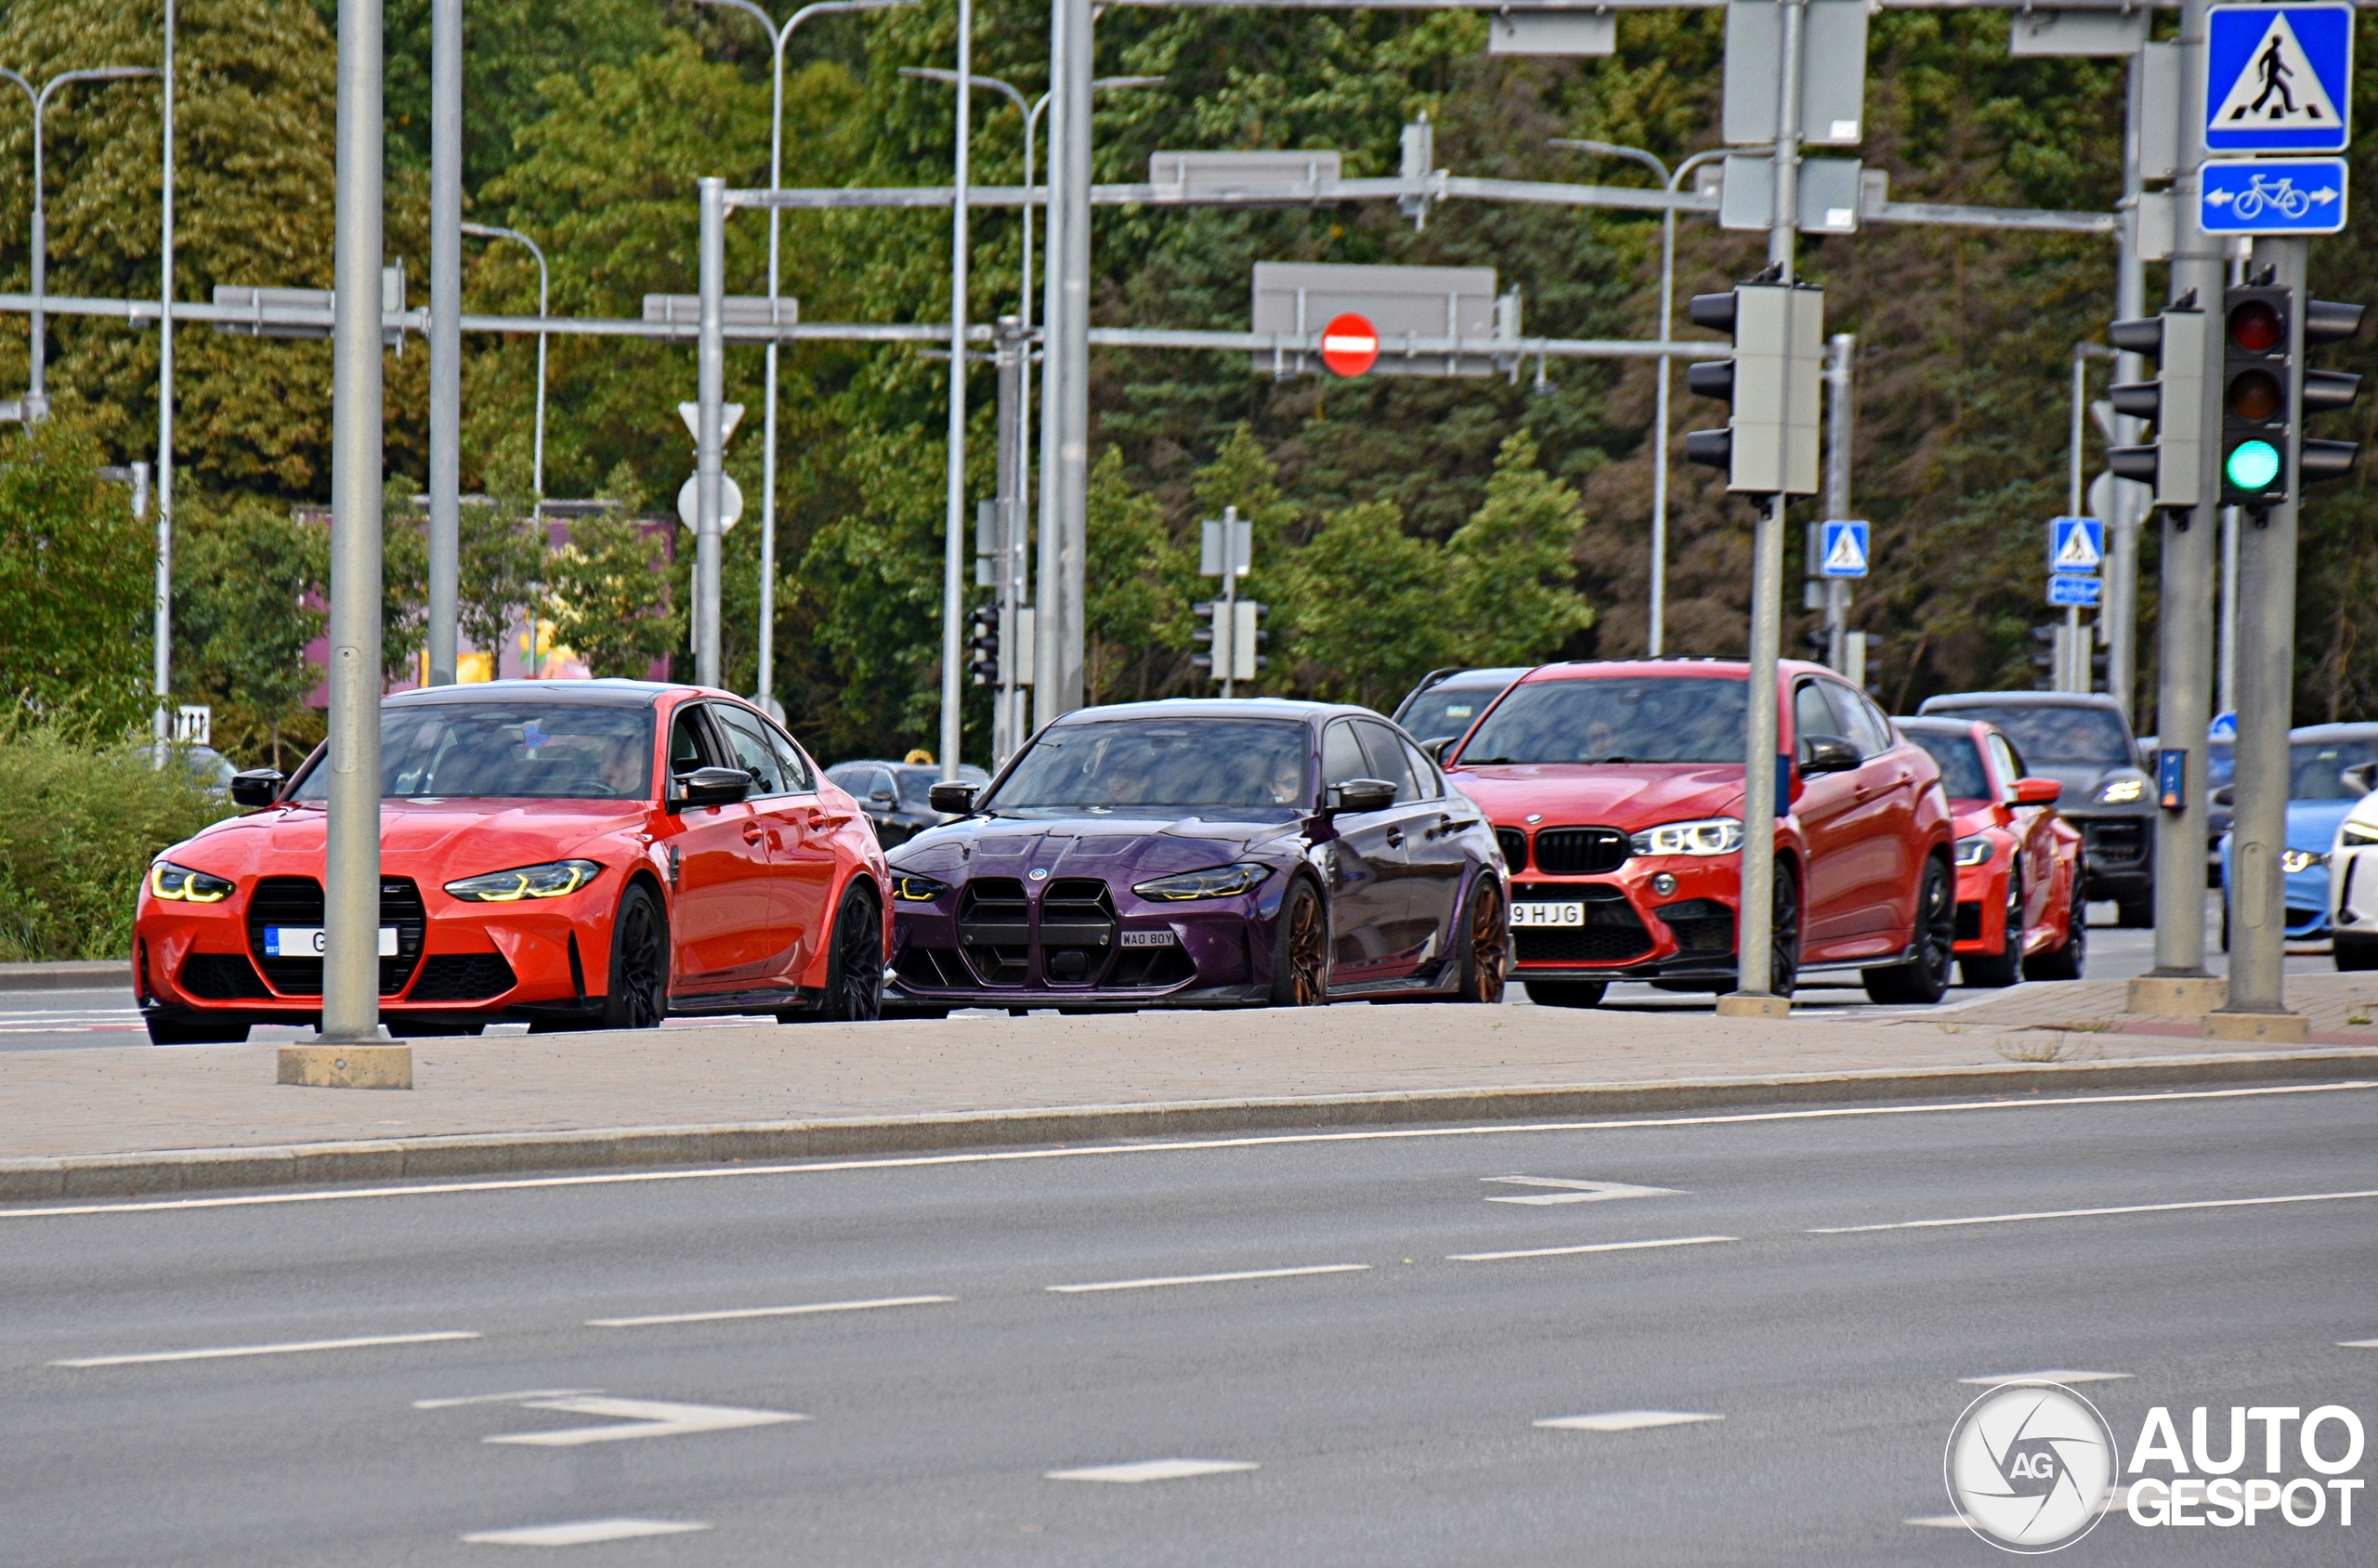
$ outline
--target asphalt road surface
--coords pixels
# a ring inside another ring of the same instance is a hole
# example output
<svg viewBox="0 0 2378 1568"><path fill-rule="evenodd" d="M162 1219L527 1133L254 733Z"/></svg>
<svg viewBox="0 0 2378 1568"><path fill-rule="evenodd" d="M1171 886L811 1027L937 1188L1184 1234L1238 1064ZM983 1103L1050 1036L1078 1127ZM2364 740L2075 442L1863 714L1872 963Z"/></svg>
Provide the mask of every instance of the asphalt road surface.
<svg viewBox="0 0 2378 1568"><path fill-rule="evenodd" d="M2152 1406L2213 1408L2217 1450L2230 1406L2348 1406L2377 1421L2378 1345L2378 1087L2343 1086L1703 1115L1542 1128L1423 1129L474 1183L451 1187L98 1203L0 1215L0 1559L13 1564L411 1564L503 1561L517 1545L575 1540L565 1560L668 1564L1928 1564L2006 1561L1945 1516L1943 1443L1984 1379L2056 1371L2097 1403L2127 1451ZM2144 1530L2117 1509L2059 1562L2366 1563L2378 1505L2365 1492L2353 1524Z"/></svg>
<svg viewBox="0 0 2378 1568"><path fill-rule="evenodd" d="M63 992L0 992L0 1052L134 1044L145 1038L129 987L112 990ZM2116 928L2112 903L2093 905L2086 978L2125 978L2147 973L2153 965L2152 931ZM1868 1001L1854 974L1817 976L1804 981L1795 999L1798 1007L1845 1014L1881 1010ZM1708 1011L1714 1002L1708 995L1663 992L1642 983L1612 986L1603 1005L1611 1009ZM2289 973L2331 972L2332 963L2326 942L2291 948L2286 967ZM2215 974L2226 973L2226 956L2217 949L2219 907L2216 895L2208 899L2207 968ZM253 1029L251 1039L281 1041L312 1038L310 1029L275 1026ZM1986 998L1990 992L1954 986L1943 1004ZM1512 984L1506 1000L1515 1005L1530 1005L1521 986ZM670 1027L699 1027L721 1020L673 1020ZM496 1032L525 1032L526 1025L496 1026Z"/></svg>

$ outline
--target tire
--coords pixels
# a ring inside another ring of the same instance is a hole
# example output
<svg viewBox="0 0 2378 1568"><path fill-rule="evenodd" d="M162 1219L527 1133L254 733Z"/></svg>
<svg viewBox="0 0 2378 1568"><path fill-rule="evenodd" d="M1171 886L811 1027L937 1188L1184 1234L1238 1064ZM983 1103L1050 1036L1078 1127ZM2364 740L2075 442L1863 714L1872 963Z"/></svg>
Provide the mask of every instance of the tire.
<svg viewBox="0 0 2378 1568"><path fill-rule="evenodd" d="M1319 894L1310 880L1300 876L1289 886L1277 916L1270 999L1270 1006L1318 1006L1327 1001L1328 938L1326 913Z"/></svg>
<svg viewBox="0 0 2378 1568"><path fill-rule="evenodd" d="M666 1013L671 963L666 915L651 888L639 882L630 885L615 915L608 994L594 1027L608 1029L657 1029Z"/></svg>
<svg viewBox="0 0 2378 1568"><path fill-rule="evenodd" d="M830 948L825 1001L817 1010L792 1015L788 1021L846 1022L874 1021L882 1016L884 954L878 906L867 883L858 881L850 887L837 913Z"/></svg>
<svg viewBox="0 0 2378 1568"><path fill-rule="evenodd" d="M1608 983L1597 981L1523 981L1523 988L1530 1000L1536 1005L1576 1008L1590 1008L1598 1006L1603 999Z"/></svg>
<svg viewBox="0 0 2378 1568"><path fill-rule="evenodd" d="M2152 893L2143 897L2117 902L2117 926L2123 929L2151 929L2155 921Z"/></svg>
<svg viewBox="0 0 2378 1568"><path fill-rule="evenodd" d="M1504 1000L1510 961L1509 932L1499 887L1491 878L1482 878L1470 899L1457 945L1458 988L1445 1000L1468 1003L1496 1004Z"/></svg>
<svg viewBox="0 0 2378 1568"><path fill-rule="evenodd" d="M2222 910L2219 933L2219 950L2227 955L2231 949L2230 919L2228 907L2225 896Z"/></svg>
<svg viewBox="0 0 2378 1568"><path fill-rule="evenodd" d="M2083 978L2085 967L2087 936L2086 904L2077 886L2068 905L2068 933L2064 942L2053 949L2024 960L2023 972L2025 979L2038 981L2076 981Z"/></svg>
<svg viewBox="0 0 2378 1568"><path fill-rule="evenodd" d="M1938 1002L1949 987L1954 959L1954 890L1953 874L1945 858L1935 856L1927 859L1919 887L1914 945L1916 956L1906 963L1864 970L1862 976L1869 998L1875 1002L1896 1005L1930 1005Z"/></svg>
<svg viewBox="0 0 2378 1568"><path fill-rule="evenodd" d="M1960 977L1965 986L1980 988L2003 988L2016 984L2022 972L2022 893L2019 872L2009 871L2008 892L2002 947L1998 954L1967 956L1959 960Z"/></svg>
<svg viewBox="0 0 2378 1568"><path fill-rule="evenodd" d="M244 1043L248 1037L250 1026L244 1019L236 1023L201 1022L187 1018L163 1017L152 1014L144 1019L148 1032L153 1045Z"/></svg>
<svg viewBox="0 0 2378 1568"><path fill-rule="evenodd" d="M1796 989L1801 943L1801 909L1797 881L1780 858L1775 866L1770 965L1770 995L1788 999Z"/></svg>
<svg viewBox="0 0 2378 1568"><path fill-rule="evenodd" d="M2378 938L2339 933L2332 937L2332 957L2335 969L2342 972L2378 970Z"/></svg>

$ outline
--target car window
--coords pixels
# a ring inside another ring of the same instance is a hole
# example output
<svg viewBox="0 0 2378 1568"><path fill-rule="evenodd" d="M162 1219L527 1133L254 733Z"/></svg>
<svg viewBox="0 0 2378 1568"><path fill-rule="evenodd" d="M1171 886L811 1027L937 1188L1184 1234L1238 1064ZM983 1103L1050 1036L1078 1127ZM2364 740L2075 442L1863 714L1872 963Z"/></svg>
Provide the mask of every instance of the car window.
<svg viewBox="0 0 2378 1568"><path fill-rule="evenodd" d="M1500 764L1743 763L1747 686L1741 678L1665 675L1636 677L1597 676L1522 683L1504 696L1455 759L1463 767Z"/></svg>
<svg viewBox="0 0 2378 1568"><path fill-rule="evenodd" d="M897 791L894 779L886 769L861 769L856 776L856 781L851 787L854 793L861 800L879 806L887 806L897 802ZM885 801L876 802L877 794L886 797Z"/></svg>
<svg viewBox="0 0 2378 1568"><path fill-rule="evenodd" d="M938 769L927 767L912 767L898 770L895 776L897 791L904 806L917 810L930 810L930 792L933 786L942 781Z"/></svg>
<svg viewBox="0 0 2378 1568"><path fill-rule="evenodd" d="M1856 745L1863 758L1871 759L1889 750L1892 744L1888 725L1880 723L1862 698L1848 686L1826 681L1816 683L1823 691L1840 725L1836 731Z"/></svg>
<svg viewBox="0 0 2378 1568"><path fill-rule="evenodd" d="M1796 747L1813 736L1823 735L1849 738L1827 704L1817 682L1810 680L1798 684L1795 691L1794 714L1794 737Z"/></svg>
<svg viewBox="0 0 2378 1568"><path fill-rule="evenodd" d="M1930 711L1938 716L1989 722L2003 729L2032 760L2051 764L2075 764L2106 767L2136 766L2136 758L2120 715L2108 709L2083 706L1960 704Z"/></svg>
<svg viewBox="0 0 2378 1568"><path fill-rule="evenodd" d="M1352 779L1370 777L1370 765L1360 746L1351 721L1333 722L1325 732L1323 747L1324 786L1334 787Z"/></svg>
<svg viewBox="0 0 2378 1568"><path fill-rule="evenodd" d="M732 754L732 764L749 774L754 781L754 793L762 797L788 793L779 759L765 736L759 721L739 710L719 702L711 706L711 717L719 726Z"/></svg>
<svg viewBox="0 0 2378 1568"><path fill-rule="evenodd" d="M1286 820L1312 800L1307 768L1311 732L1301 721L1170 714L1097 720L1051 725L1031 742L981 806L997 816L1065 816L1123 812L1178 817L1223 814L1235 820Z"/></svg>
<svg viewBox="0 0 2378 1568"><path fill-rule="evenodd" d="M385 798L649 799L653 716L648 706L536 699L468 699L390 703L380 712L382 792ZM318 764L299 781L293 797L313 801L326 797L331 775Z"/></svg>
<svg viewBox="0 0 2378 1568"><path fill-rule="evenodd" d="M2013 786L2016 780L2026 776L2021 759L2003 736L1993 734L1987 738L1993 758L2006 788L2008 798L2012 798Z"/></svg>
<svg viewBox="0 0 2378 1568"><path fill-rule="evenodd" d="M704 766L716 765L717 762L707 727L700 718L701 703L690 703L680 708L673 721L669 755L669 772L674 777Z"/></svg>
<svg viewBox="0 0 2378 1568"><path fill-rule="evenodd" d="M811 792L817 788L815 772L804 753L788 736L772 723L762 723L763 733L773 751L777 754L788 792Z"/></svg>
<svg viewBox="0 0 2378 1568"><path fill-rule="evenodd" d="M1418 798L1431 799L1441 798L1444 792L1443 775L1427 756L1418 748L1407 741L1403 743L1405 754L1413 768L1414 777L1418 786Z"/></svg>
<svg viewBox="0 0 2378 1568"><path fill-rule="evenodd" d="M2340 776L2345 769L2364 765L2378 760L2378 741L2357 739L2296 742L2291 749L2290 800L2359 801L2365 792L2345 783Z"/></svg>
<svg viewBox="0 0 2378 1568"><path fill-rule="evenodd" d="M1982 761L1981 754L1969 732L1941 734L1918 732L1910 738L1940 765L1943 792L1954 801L1988 801L1994 798Z"/></svg>
<svg viewBox="0 0 2378 1568"><path fill-rule="evenodd" d="M1870 723L1882 739L1883 750L1900 743L1901 737L1889 719L1876 703L1862 693L1850 693L1866 714Z"/></svg>
<svg viewBox="0 0 2378 1568"><path fill-rule="evenodd" d="M1447 684L1427 691L1414 700L1401 721L1409 732L1430 741L1465 734L1503 687Z"/></svg>
<svg viewBox="0 0 2378 1568"><path fill-rule="evenodd" d="M1358 721L1353 726L1358 732L1370 764L1370 776L1396 784L1396 800L1401 804L1419 799L1420 790L1400 739L1381 724Z"/></svg>

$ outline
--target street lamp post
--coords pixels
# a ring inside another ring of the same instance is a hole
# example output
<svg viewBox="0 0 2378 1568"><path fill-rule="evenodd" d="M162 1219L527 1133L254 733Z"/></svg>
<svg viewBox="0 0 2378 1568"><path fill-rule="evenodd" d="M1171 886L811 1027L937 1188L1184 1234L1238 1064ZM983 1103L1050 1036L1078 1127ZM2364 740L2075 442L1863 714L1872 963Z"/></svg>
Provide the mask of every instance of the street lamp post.
<svg viewBox="0 0 2378 1568"><path fill-rule="evenodd" d="M779 712L773 695L773 638L777 428L778 344L772 340L766 345L758 643L757 696L760 705L773 712ZM770 35L773 58L773 83L769 189L781 188L784 66L787 43L796 31L812 17L904 7L918 4L920 0L824 0L802 7L778 28L773 18L751 0L695 0L700 4L739 10L754 19ZM768 215L768 294L772 324L776 324L775 304L779 293L779 209L771 206Z"/></svg>
<svg viewBox="0 0 2378 1568"><path fill-rule="evenodd" d="M12 70L0 67L0 75L22 89L31 102L33 117L33 164L31 245L31 292L28 393L25 409L31 422L46 412L46 229L44 121L49 98L59 88L77 82L119 80L160 75L155 68L111 67L70 71L57 75L36 90L25 77Z"/></svg>
<svg viewBox="0 0 2378 1568"><path fill-rule="evenodd" d="M1650 559L1648 656L1657 658L1664 652L1665 580L1671 374L1670 360L1665 354L1657 359L1654 486ZM1647 150L1593 140L1559 138L1549 141L1551 146L1637 160L1652 168L1673 196L1682 176L1699 164L1725 155L1721 148L1691 155L1671 172L1661 159ZM1672 206L1664 211L1662 220L1662 265L1659 313L1661 341L1672 339L1676 213Z"/></svg>
<svg viewBox="0 0 2378 1568"><path fill-rule="evenodd" d="M546 259L540 246L526 234L507 228L466 222L460 225L461 233L480 238L511 240L528 247L536 259L540 273L539 317L541 326L537 335L537 388L532 465L532 486L540 516L545 493L544 468L547 334L541 324L549 315L549 273Z"/></svg>

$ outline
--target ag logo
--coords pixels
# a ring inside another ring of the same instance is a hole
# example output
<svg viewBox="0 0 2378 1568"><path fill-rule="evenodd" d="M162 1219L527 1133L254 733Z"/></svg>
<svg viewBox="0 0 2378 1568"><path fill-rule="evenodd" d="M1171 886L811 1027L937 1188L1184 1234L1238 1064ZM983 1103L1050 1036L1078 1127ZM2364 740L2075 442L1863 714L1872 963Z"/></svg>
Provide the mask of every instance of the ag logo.
<svg viewBox="0 0 2378 1568"><path fill-rule="evenodd" d="M2058 1550L2084 1535L2103 1517L2119 1463L2116 1439L2101 1416L2085 1399L2058 1383L2020 1382L1993 1388L1971 1404L1952 1431L1943 1462L1947 1489L1960 1517L1982 1539L2011 1552L2035 1554Z"/></svg>

